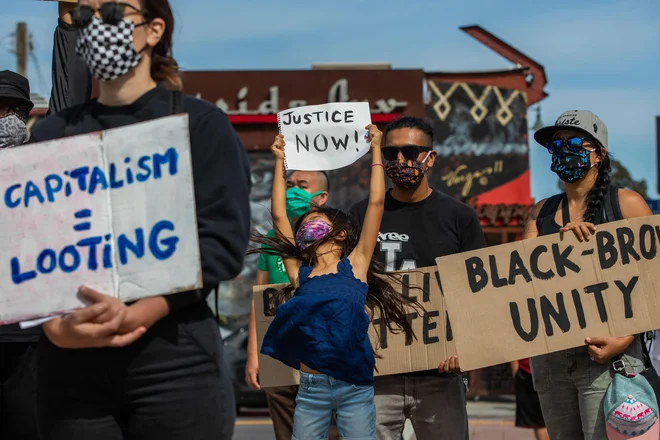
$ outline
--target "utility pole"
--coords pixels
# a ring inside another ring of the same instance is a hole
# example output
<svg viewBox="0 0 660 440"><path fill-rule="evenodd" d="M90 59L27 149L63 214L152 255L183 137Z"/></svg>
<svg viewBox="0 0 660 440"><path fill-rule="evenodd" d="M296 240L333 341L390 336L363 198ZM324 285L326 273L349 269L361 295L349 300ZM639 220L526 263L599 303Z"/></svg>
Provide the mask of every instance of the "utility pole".
<svg viewBox="0 0 660 440"><path fill-rule="evenodd" d="M27 65L28 47L27 28L27 24L23 22L17 23L16 34L16 45L17 67L17 73L27 78Z"/></svg>

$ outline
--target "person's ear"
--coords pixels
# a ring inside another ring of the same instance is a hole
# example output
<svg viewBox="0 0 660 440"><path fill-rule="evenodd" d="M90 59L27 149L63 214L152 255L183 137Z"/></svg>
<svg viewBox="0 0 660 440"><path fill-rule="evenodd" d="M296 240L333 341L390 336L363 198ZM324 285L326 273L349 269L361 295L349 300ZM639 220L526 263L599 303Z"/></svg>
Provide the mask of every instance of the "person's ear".
<svg viewBox="0 0 660 440"><path fill-rule="evenodd" d="M146 43L149 47L153 49L160 41L163 35L166 28L166 25L163 19L159 18L155 18L150 20L148 24L144 25L147 29L147 34Z"/></svg>
<svg viewBox="0 0 660 440"><path fill-rule="evenodd" d="M431 150L430 154L427 159L425 163L426 164L428 168L432 168L435 162L436 156L437 158L437 153L435 150Z"/></svg>
<svg viewBox="0 0 660 440"><path fill-rule="evenodd" d="M324 206L327 202L329 195L327 191L325 191L320 194L316 196L311 199L311 203L315 205L316 206L320 207Z"/></svg>
<svg viewBox="0 0 660 440"><path fill-rule="evenodd" d="M607 155L607 150L606 148L602 148L595 151L594 150L595 158L595 162L597 165L599 168Z"/></svg>

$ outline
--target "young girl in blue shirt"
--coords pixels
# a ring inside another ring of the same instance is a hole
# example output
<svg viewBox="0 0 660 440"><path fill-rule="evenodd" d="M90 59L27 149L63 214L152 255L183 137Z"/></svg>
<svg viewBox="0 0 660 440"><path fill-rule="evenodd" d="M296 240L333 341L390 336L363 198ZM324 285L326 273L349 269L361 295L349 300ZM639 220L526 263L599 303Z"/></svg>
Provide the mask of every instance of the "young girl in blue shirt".
<svg viewBox="0 0 660 440"><path fill-rule="evenodd" d="M253 249L249 253L268 253L282 257L291 285L275 294L276 314L264 338L261 352L300 370L300 384L294 418L293 439L300 440L327 438L334 410L338 430L341 438L360 439L375 439L376 416L373 384L375 357L368 334L370 318L364 307L383 318L391 332L401 331L414 338L414 333L406 317L406 305L420 306L398 293L392 286L394 277L386 275L382 266L373 257L384 208L385 192L384 171L381 155L382 134L375 125L368 125L369 139L371 144L372 168L369 201L362 232L346 213L332 208L315 208L297 220L293 230L286 216L285 145L282 134L277 136L271 148L276 160L272 194L272 216L276 234L274 238L253 234L253 242L267 244L267 248ZM283 302L294 291L293 297Z"/></svg>

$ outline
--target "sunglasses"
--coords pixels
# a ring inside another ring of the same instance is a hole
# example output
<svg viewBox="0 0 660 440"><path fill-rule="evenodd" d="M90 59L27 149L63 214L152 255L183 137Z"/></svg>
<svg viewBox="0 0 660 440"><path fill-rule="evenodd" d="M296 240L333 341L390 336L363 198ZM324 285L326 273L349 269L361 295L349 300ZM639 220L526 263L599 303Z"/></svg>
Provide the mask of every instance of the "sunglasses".
<svg viewBox="0 0 660 440"><path fill-rule="evenodd" d="M112 25L117 25L126 15L126 9L132 9L133 13L142 14L144 15L142 11L127 3L119 2L108 2L102 4L98 9L85 5L76 6L70 13L73 26L78 29L82 29L88 26L97 11L99 11L102 21L107 24Z"/></svg>
<svg viewBox="0 0 660 440"><path fill-rule="evenodd" d="M401 147L389 146L384 147L381 149L383 156L386 161L392 161L397 160L399 152L407 160L411 160L416 161L420 153L431 151L433 148L425 146L410 145L406 145Z"/></svg>
<svg viewBox="0 0 660 440"><path fill-rule="evenodd" d="M585 147L585 141L590 144L590 141L586 138L575 137L564 140L558 139L549 142L545 145L551 155L559 152L565 147L569 151L574 153L578 153L584 149L591 151L595 151L595 149L590 149Z"/></svg>

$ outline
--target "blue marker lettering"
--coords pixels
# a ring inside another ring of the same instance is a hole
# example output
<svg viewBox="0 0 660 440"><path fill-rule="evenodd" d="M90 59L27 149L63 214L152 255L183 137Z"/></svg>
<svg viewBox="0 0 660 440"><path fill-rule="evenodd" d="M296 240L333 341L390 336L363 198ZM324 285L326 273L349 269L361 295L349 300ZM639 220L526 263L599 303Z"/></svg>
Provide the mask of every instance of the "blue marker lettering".
<svg viewBox="0 0 660 440"><path fill-rule="evenodd" d="M98 236L99 237L93 237L81 240L75 245L81 247L89 247L88 262L88 269L92 271L96 271L98 267L97 254L97 245L102 244L102 237Z"/></svg>
<svg viewBox="0 0 660 440"><path fill-rule="evenodd" d="M169 172L172 176L177 174L178 156L176 149L172 147L168 149L164 155L161 155L157 153L153 155L153 160L154 164L153 173L154 179L160 179L162 174L161 171L161 165L166 165L169 161Z"/></svg>
<svg viewBox="0 0 660 440"><path fill-rule="evenodd" d="M63 184L63 180L59 175L55 174L51 174L45 178L45 182L47 198L49 202L54 202L55 198L54 195L58 192L62 190Z"/></svg>
<svg viewBox="0 0 660 440"><path fill-rule="evenodd" d="M81 191L86 191L87 187L86 177L90 171L88 166L80 167L71 171L70 174L71 178L78 180L78 186Z"/></svg>
<svg viewBox="0 0 660 440"><path fill-rule="evenodd" d="M20 268L20 264L18 258L15 257L11 259L11 263L12 281L17 285L29 280L36 278L37 274L34 270L23 273L21 273Z"/></svg>
<svg viewBox="0 0 660 440"><path fill-rule="evenodd" d="M115 164L113 163L114 164L110 164L109 172L110 180L110 188L115 189L123 187L124 183L123 180L116 180L117 169Z"/></svg>
<svg viewBox="0 0 660 440"><path fill-rule="evenodd" d="M151 170L149 166L149 161L150 163L151 157L149 156L142 156L138 161L138 167L146 173L139 173L134 177L140 182L144 182L150 178L151 174Z"/></svg>
<svg viewBox="0 0 660 440"><path fill-rule="evenodd" d="M81 260L80 255L77 250L75 246L69 245L63 249L60 253L59 258L59 265L62 272L67 273L71 273L75 271L79 267ZM71 256L73 261L70 265L67 264L66 259L67 254Z"/></svg>
<svg viewBox="0 0 660 440"><path fill-rule="evenodd" d="M108 183L105 175L103 171L99 167L95 166L92 171L90 179L89 190L89 194L94 194L98 185L101 185L101 189L106 190L108 187Z"/></svg>
<svg viewBox="0 0 660 440"><path fill-rule="evenodd" d="M112 266L112 257L111 253L112 247L110 243L106 243L104 246L103 253L103 258L104 268L108 269L113 267ZM110 240L112 236L109 234L104 237L106 242Z"/></svg>
<svg viewBox="0 0 660 440"><path fill-rule="evenodd" d="M129 250L139 259L143 258L145 249L144 237L144 233L142 228L138 228L135 232L136 232L136 244L133 243L123 234L118 237L117 244L120 263L125 266L128 262L127 249Z"/></svg>
<svg viewBox="0 0 660 440"><path fill-rule="evenodd" d="M45 200L39 189L35 183L31 181L28 181L25 188L24 203L25 207L29 207L29 203L31 198L36 197L39 202L43 204Z"/></svg>
<svg viewBox="0 0 660 440"><path fill-rule="evenodd" d="M10 187L6 190L4 198L5 204L8 208L15 208L19 206L21 202L20 196L17 200L12 200L12 193L16 190L21 188L21 184L15 184Z"/></svg>
<svg viewBox="0 0 660 440"><path fill-rule="evenodd" d="M54 271L57 266L57 255L55 251L51 249L45 249L38 255L36 267L38 271L42 274L48 274ZM47 266L44 264L47 259L50 259Z"/></svg>
<svg viewBox="0 0 660 440"><path fill-rule="evenodd" d="M149 248L154 257L159 260L165 260L171 257L176 250L176 245L180 239L176 236L165 238L160 240L160 244L165 246L162 250L159 246L159 233L164 230L174 231L174 225L168 221L164 220L155 224L151 231L149 239Z"/></svg>

